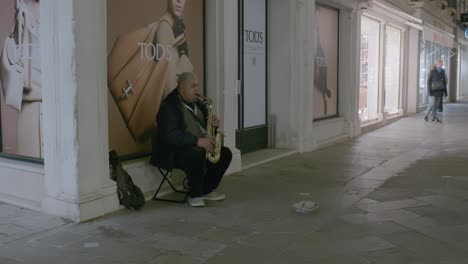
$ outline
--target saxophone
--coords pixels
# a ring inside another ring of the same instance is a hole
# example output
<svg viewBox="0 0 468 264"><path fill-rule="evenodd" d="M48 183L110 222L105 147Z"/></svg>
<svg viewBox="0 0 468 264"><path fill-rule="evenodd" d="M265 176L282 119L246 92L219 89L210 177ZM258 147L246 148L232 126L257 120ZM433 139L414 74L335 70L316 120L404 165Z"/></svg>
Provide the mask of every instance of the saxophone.
<svg viewBox="0 0 468 264"><path fill-rule="evenodd" d="M223 134L220 130L213 126L212 121L213 123L213 108L211 99L202 96L198 96L200 102L206 105L208 111L207 118L206 135L207 137L215 142L215 145L213 151L209 152L208 150L206 153L206 157L211 163L215 163L219 162L221 151L222 142Z"/></svg>

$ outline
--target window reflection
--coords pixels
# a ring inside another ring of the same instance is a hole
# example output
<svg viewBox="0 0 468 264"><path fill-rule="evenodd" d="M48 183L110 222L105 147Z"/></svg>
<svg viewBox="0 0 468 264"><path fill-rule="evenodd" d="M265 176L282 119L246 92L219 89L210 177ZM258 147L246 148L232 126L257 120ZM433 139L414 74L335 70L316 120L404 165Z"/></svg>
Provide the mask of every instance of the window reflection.
<svg viewBox="0 0 468 264"><path fill-rule="evenodd" d="M384 76L385 105L384 109L385 113L390 115L399 113L400 91L400 83L401 61L401 30L390 26L387 26L385 30L386 37L385 46L385 69Z"/></svg>
<svg viewBox="0 0 468 264"><path fill-rule="evenodd" d="M379 61L380 33L380 22L366 17L362 17L361 24L361 39L360 62L360 78L359 101L359 117L362 122L376 120L379 114L378 107L378 97L379 91L378 87L379 79L379 73L378 69Z"/></svg>
<svg viewBox="0 0 468 264"><path fill-rule="evenodd" d="M450 48L445 47L435 43L427 41L420 42L420 69L418 101L419 103L419 107L425 107L428 103L428 97L426 85L427 78L431 68L437 59L441 59L444 61L444 65L447 76L450 76ZM448 81L450 82L450 78Z"/></svg>

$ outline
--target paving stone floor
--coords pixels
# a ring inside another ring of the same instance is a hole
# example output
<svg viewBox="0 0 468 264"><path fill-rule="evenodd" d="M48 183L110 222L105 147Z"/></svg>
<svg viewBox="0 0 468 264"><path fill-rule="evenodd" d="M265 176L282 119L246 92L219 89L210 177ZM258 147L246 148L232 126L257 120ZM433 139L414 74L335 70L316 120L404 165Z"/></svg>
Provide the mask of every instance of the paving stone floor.
<svg viewBox="0 0 468 264"><path fill-rule="evenodd" d="M72 263L193 264L197 263L216 264L244 263L343 264L459 264L468 263L468 104L459 103L447 106L442 116L444 124L425 123L420 116L406 118L381 129L352 140L310 153L297 154L255 167L227 177L221 188L228 196L227 201L210 203L207 208L191 208L187 205L176 205L150 201L140 212L123 210L111 215L87 223L77 224L5 204L0 204L0 264L35 263ZM298 214L290 206L300 200L312 200L320 203L321 211L311 214Z"/></svg>

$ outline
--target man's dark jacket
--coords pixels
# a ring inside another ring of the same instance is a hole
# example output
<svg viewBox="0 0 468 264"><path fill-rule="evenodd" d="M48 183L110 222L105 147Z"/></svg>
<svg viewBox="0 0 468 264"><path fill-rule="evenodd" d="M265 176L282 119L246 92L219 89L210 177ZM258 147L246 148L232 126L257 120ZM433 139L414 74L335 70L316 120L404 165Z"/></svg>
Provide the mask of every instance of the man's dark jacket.
<svg viewBox="0 0 468 264"><path fill-rule="evenodd" d="M174 89L166 98L163 102L157 115L157 127L152 137L152 157L150 163L163 169L170 169L174 168L174 159L176 151L177 151L197 145L198 139L195 135L187 131L187 126L184 121L182 100L177 89ZM198 108L202 111L205 118L205 123L206 125L207 110L206 106L198 101L197 104Z"/></svg>

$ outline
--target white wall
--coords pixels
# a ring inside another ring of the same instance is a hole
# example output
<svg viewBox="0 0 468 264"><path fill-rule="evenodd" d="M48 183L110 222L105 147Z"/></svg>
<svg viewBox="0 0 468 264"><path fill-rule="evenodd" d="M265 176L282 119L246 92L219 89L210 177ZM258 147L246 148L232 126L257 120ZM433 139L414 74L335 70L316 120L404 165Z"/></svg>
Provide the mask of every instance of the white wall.
<svg viewBox="0 0 468 264"><path fill-rule="evenodd" d="M338 8L342 10L347 10L349 11L354 10L359 2L362 2L362 0L315 0L316 3L320 3L324 4Z"/></svg>
<svg viewBox="0 0 468 264"><path fill-rule="evenodd" d="M409 1L407 0L386 0L388 1L383 1L390 6L400 9L402 11L404 11L410 13L411 11L411 9L409 5Z"/></svg>
<svg viewBox="0 0 468 264"><path fill-rule="evenodd" d="M452 34L454 33L455 24L453 22L453 18L447 15L443 10L436 6L437 2L438 1L426 1L423 8L417 10L415 14L420 18L429 23L433 25L436 20L439 23L443 23L444 29L442 29Z"/></svg>
<svg viewBox="0 0 468 264"><path fill-rule="evenodd" d="M407 97L407 101L406 105L408 114L416 114L418 111L418 105L419 83L419 63L420 59L419 44L420 39L419 35L420 31L411 27L408 33L408 50L411 51L407 53L408 73L408 81L407 90L408 88Z"/></svg>
<svg viewBox="0 0 468 264"><path fill-rule="evenodd" d="M216 56L217 50L217 33L218 28L222 28L222 23L221 25L217 24L217 15L216 15L218 7L217 6L216 0L206 0L205 3L205 49L206 84L207 96L211 98L217 102L221 102L220 96L218 92L218 78L216 74L216 70L218 66L223 68L223 65L217 65L217 60ZM219 110L219 103L214 107Z"/></svg>
<svg viewBox="0 0 468 264"><path fill-rule="evenodd" d="M275 147L282 148L295 148L292 143L293 131L290 125L290 110L291 90L296 88L290 86L291 75L290 52L290 5L289 1L279 0L272 0L268 2L268 95L269 117L274 119L273 126Z"/></svg>
<svg viewBox="0 0 468 264"><path fill-rule="evenodd" d="M41 206L41 202L44 196L44 165L26 163L28 162L15 161L10 159L0 158L0 183L0 201L1 201L17 205L23 207L35 210L40 210Z"/></svg>
<svg viewBox="0 0 468 264"><path fill-rule="evenodd" d="M123 166L126 171L131 175L134 182L143 192L147 200L151 199L154 195L154 194L162 179L162 176L156 168L148 164L148 159L142 159L126 162L124 162ZM173 170L173 177L171 181L173 183L179 188L181 188L184 177L185 176L183 172L178 170ZM160 191L160 195L164 195L173 191L166 182Z"/></svg>
<svg viewBox="0 0 468 264"><path fill-rule="evenodd" d="M344 118L333 118L335 119L324 120L317 122L313 123L314 138L315 148L321 148L348 138L350 137L349 132L349 128Z"/></svg>
<svg viewBox="0 0 468 264"><path fill-rule="evenodd" d="M437 22L439 27L438 28L443 30L453 35L455 34L454 27L455 29L455 25L452 21L452 18L444 16L441 11L440 9L434 9L429 5L424 7L426 8L424 9L418 9L416 13L417 17L421 19L426 23L436 26L434 22Z"/></svg>

